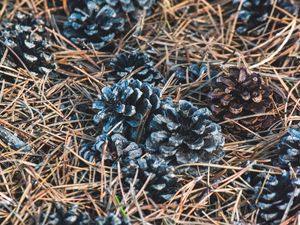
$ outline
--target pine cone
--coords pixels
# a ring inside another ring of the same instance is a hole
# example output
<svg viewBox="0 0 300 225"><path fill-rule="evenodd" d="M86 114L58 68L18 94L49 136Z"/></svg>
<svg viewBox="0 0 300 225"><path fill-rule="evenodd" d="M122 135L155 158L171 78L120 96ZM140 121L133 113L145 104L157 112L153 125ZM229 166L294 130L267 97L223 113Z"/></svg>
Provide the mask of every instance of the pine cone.
<svg viewBox="0 0 300 225"><path fill-rule="evenodd" d="M95 143L91 144L84 144L80 151L81 156L88 161L101 163L102 157L104 157L104 161L105 165L113 165L117 160L121 161L128 160L134 160L142 156L142 149L134 142L129 142L126 138L119 134L115 134L110 137L106 135L101 135L97 137ZM104 150L106 151L104 155Z"/></svg>
<svg viewBox="0 0 300 225"><path fill-rule="evenodd" d="M182 83L183 84L187 83L187 79L189 84L190 83L193 82L199 79L203 74L207 72L207 66L205 65L191 64L186 68L180 67L175 71L175 75L178 80L178 83Z"/></svg>
<svg viewBox="0 0 300 225"><path fill-rule="evenodd" d="M173 103L171 99L167 99L162 104L161 110L151 118L149 128L149 135L146 141L146 150L152 153L156 153L169 160L176 165L191 163L209 162L216 163L222 158L223 154L222 148L224 144L224 139L219 125L210 120L211 112L206 108L198 108L194 106L189 102L181 99L177 104Z"/></svg>
<svg viewBox="0 0 300 225"><path fill-rule="evenodd" d="M147 118L148 114L156 110L160 107L160 90L147 83L136 80L123 80L110 87L104 87L99 95L98 100L93 103L93 108L99 111L94 117L94 122L103 124L103 135L113 128L113 132L122 134L131 141L135 141L138 138L139 130L142 126L142 124Z"/></svg>
<svg viewBox="0 0 300 225"><path fill-rule="evenodd" d="M167 161L154 155L149 154L143 158L139 158L136 160L130 160L126 159L121 162L122 168L122 175L124 179L124 186L128 188L133 184L137 191L144 186L146 181L149 179L149 181L146 186L145 191L147 192L147 196L154 200L155 202L160 203L168 201L172 198L178 189L177 179L173 171L173 167L169 165ZM138 169L138 174L135 183L134 182L135 176Z"/></svg>
<svg viewBox="0 0 300 225"><path fill-rule="evenodd" d="M56 67L54 61L54 57L51 51L49 50L50 44L46 36L46 32L44 28L44 24L42 20L36 19L36 20L29 16L25 15L21 13L17 13L14 22L3 21L0 26L0 38L1 42L0 52L3 54L7 46L9 49L9 64L18 65L16 66L22 67L26 66L28 70L35 74L50 74Z"/></svg>
<svg viewBox="0 0 300 225"><path fill-rule="evenodd" d="M52 225L92 225L92 221L88 213L79 209L77 205L72 205L70 206L65 209L62 205L57 203L56 205L55 203L49 216L46 216L46 214L43 214L41 219L37 225L39 224ZM46 221L46 223L42 222Z"/></svg>
<svg viewBox="0 0 300 225"><path fill-rule="evenodd" d="M116 215L111 213L107 216L103 218L100 217L96 218L96 225L130 225L130 222L128 220L121 218L117 217Z"/></svg>
<svg viewBox="0 0 300 225"><path fill-rule="evenodd" d="M145 11L146 12L146 16L150 16L152 13L152 7L156 4L157 0L125 0L127 1L121 0L105 0L107 4L108 4L116 9L120 12L128 13L128 14L132 19L136 20L139 18L139 14L141 14L141 11Z"/></svg>
<svg viewBox="0 0 300 225"><path fill-rule="evenodd" d="M273 8L275 9L272 15L272 17L282 18L286 15L282 12L274 8L274 4L275 1L271 0L244 0L242 4L241 10L238 16L238 25L236 30L238 34L244 35L249 34L257 36L261 34L264 31L265 27L261 25L266 24L270 17L273 10ZM297 10L289 0L277 0L276 3L276 7L279 7L293 15L297 15ZM240 0L233 0L233 4L238 7L240 3Z"/></svg>
<svg viewBox="0 0 300 225"><path fill-rule="evenodd" d="M101 49L112 41L119 33L123 31L124 27L124 19L118 16L115 10L104 2L104 0L87 0L84 8L75 8L71 13L67 20L64 24L64 35L68 38L74 43L83 47L89 46L97 50Z"/></svg>
<svg viewBox="0 0 300 225"><path fill-rule="evenodd" d="M292 167L300 166L300 132L299 127L300 129L300 124L299 124L297 129L292 129L294 128L289 129L287 134L283 137L277 147L280 153L279 158L279 165L283 167L284 168L288 168L288 167L290 163Z"/></svg>
<svg viewBox="0 0 300 225"><path fill-rule="evenodd" d="M146 16L150 16L151 15L153 11L152 9L155 4L156 6L157 0L105 0L92 0L94 1L106 4L113 8L119 15L123 13L126 13L132 19L136 20L139 18L139 14L141 14L143 10L144 11L146 12ZM86 1L90 1L88 0L68 0L68 5L71 10L73 10L76 8L83 8Z"/></svg>
<svg viewBox="0 0 300 225"><path fill-rule="evenodd" d="M175 76L178 80L178 83L184 84L187 83L187 79L188 81L188 83L194 82L199 79L206 73L208 73L208 68L206 64L192 64L187 67L181 67L177 68L175 72ZM212 70L210 74L211 78L212 77L216 76L218 72L216 70Z"/></svg>
<svg viewBox="0 0 300 225"><path fill-rule="evenodd" d="M169 200L176 191L176 184L177 180L173 172L173 168L168 165L166 161L153 155L149 155L143 158L142 157L143 151L141 147L134 142L130 142L126 138L119 134L114 134L111 138L102 136L97 137L96 142L92 145L84 145L80 152L82 157L89 161L101 162L103 156L105 165L113 166L111 167L117 171L119 163L121 170L123 179L122 179L124 188L129 190L131 183L137 191L144 185L147 179L151 176L151 178L145 190L152 199L157 202L163 202ZM138 176L135 184L133 182L134 178L137 170L138 170Z"/></svg>
<svg viewBox="0 0 300 225"><path fill-rule="evenodd" d="M131 78L139 80L145 82L157 85L163 81L163 78L159 71L154 68L154 64L147 55L141 52L136 53L123 53L118 55L111 61L110 65L112 68L112 72L108 74L107 79L111 81L118 81L122 79L126 79Z"/></svg>
<svg viewBox="0 0 300 225"><path fill-rule="evenodd" d="M255 73L248 74L245 69L231 68L228 75L226 74L220 74L214 82L213 85L213 91L209 92L210 103L210 107L216 119L223 120L232 119L245 116L251 116L253 117L236 121L253 131L265 131L274 123L274 116L252 116L259 113L265 113L272 109L271 100L273 94L272 90L264 85L261 76ZM244 134L245 132L241 127L230 122L225 125L232 133L237 133Z"/></svg>
<svg viewBox="0 0 300 225"><path fill-rule="evenodd" d="M261 224L279 224L288 206L290 200L293 198L292 204L288 212L289 216L293 215L296 211L300 209L299 205L300 199L300 167L296 171L297 178L294 177L293 174L284 170L281 175L271 175L267 173L254 174L253 176L249 176L248 181L253 188L254 194L253 200L257 201L256 205L259 210L258 217L258 222Z"/></svg>

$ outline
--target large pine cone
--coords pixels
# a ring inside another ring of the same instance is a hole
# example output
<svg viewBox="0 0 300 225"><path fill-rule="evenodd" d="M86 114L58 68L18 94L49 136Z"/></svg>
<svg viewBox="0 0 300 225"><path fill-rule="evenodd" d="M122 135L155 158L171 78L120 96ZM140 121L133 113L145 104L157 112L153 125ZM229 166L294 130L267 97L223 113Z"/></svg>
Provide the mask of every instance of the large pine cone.
<svg viewBox="0 0 300 225"><path fill-rule="evenodd" d="M169 160L175 165L191 163L209 162L216 163L222 158L223 154L222 150L224 143L224 139L219 125L210 120L211 112L206 108L197 108L187 101L181 100L177 103L173 103L171 99L167 99L162 104L161 110L152 117L149 127L149 135L146 141L146 150L152 153L156 153Z"/></svg>
<svg viewBox="0 0 300 225"><path fill-rule="evenodd" d="M141 52L136 53L123 53L118 55L111 61L110 65L112 68L112 72L108 74L107 78L111 81L118 81L122 79L126 79L131 78L157 85L158 84L163 81L163 78L159 71L154 68L154 64L152 60L145 54Z"/></svg>
<svg viewBox="0 0 300 225"><path fill-rule="evenodd" d="M75 8L71 13L67 20L64 24L64 35L68 38L74 43L83 47L89 46L98 50L102 48L112 41L124 28L124 19L118 16L115 10L104 2L103 0L87 0L84 8Z"/></svg>
<svg viewBox="0 0 300 225"><path fill-rule="evenodd" d="M272 90L264 85L261 76L256 73L248 74L245 69L231 68L228 74L220 74L213 83L213 91L209 92L210 103L210 107L215 118L220 120L224 120L247 116L251 116L251 118L237 120L237 122L253 131L265 131L274 123L274 116L254 116L258 113L265 113L272 109L271 99L273 94ZM233 133L246 133L241 127L230 122L225 125Z"/></svg>
<svg viewBox="0 0 300 225"><path fill-rule="evenodd" d="M281 18L285 16L285 14L281 12L274 7L275 1L271 0L243 0L241 11L239 12L238 19L238 25L236 30L238 34L244 35L249 34L257 36L261 34L265 28L264 24L266 24L269 19L273 10L273 8L275 9L271 17L277 17ZM288 0L276 0L276 7L279 7L293 15L296 15L297 11L293 4ZM234 5L238 6L240 4L240 0L233 0Z"/></svg>
<svg viewBox="0 0 300 225"><path fill-rule="evenodd" d="M35 74L42 74L42 75L51 73L56 67L54 61L54 57L49 47L51 46L46 36L45 26L42 20L36 19L18 12L15 19L11 22L7 21L3 21L0 25L0 38L1 42L0 51L2 54L8 46L9 50L9 64L16 65L20 67L25 67L31 72Z"/></svg>
<svg viewBox="0 0 300 225"><path fill-rule="evenodd" d="M107 133L113 128L112 132L122 134L131 141L135 141L138 137L139 131L142 127L149 114L156 110L160 107L160 90L147 83L136 80L123 80L110 87L105 87L102 89L97 101L94 101L93 108L99 111L97 113L94 117L94 122L103 124L103 134Z"/></svg>
<svg viewBox="0 0 300 225"><path fill-rule="evenodd" d="M100 136L93 145L84 145L80 152L82 157L89 161L101 162L103 156L106 165L110 165L113 169L118 169L118 164L120 164L123 179L122 179L124 188L129 189L132 183L137 191L145 184L150 175L151 177L147 186L146 184L145 190L152 199L157 202L163 202L169 200L173 196L176 191L176 184L177 180L173 172L173 169L165 160L153 155L148 155L142 158L143 151L141 147L134 142L130 142L126 138L119 134L114 134L111 138ZM136 183L132 182L138 169L138 174ZM104 150L106 154L103 154Z"/></svg>
<svg viewBox="0 0 300 225"><path fill-rule="evenodd" d="M247 180L253 188L254 193L253 200L257 201L256 205L259 210L258 217L258 223L267 225L272 224L279 224L287 208L291 198L293 198L291 206L288 210L288 216L292 216L296 211L300 209L300 168L296 169L296 174L293 174L284 170L281 175L271 175L267 173L253 174L253 176L249 176Z"/></svg>
<svg viewBox="0 0 300 225"><path fill-rule="evenodd" d="M45 220L45 225L91 225L93 224L89 214L85 211L81 211L77 205L72 205L68 207L64 208L61 204L57 203L58 204L54 204L50 214L47 217L46 214L43 214L40 220L36 225L42 224Z"/></svg>
<svg viewBox="0 0 300 225"><path fill-rule="evenodd" d="M288 130L288 132L281 140L277 146L278 149L280 153L279 158L279 165L285 168L288 168L289 164L293 167L300 166L300 124L299 124L297 129L292 128Z"/></svg>

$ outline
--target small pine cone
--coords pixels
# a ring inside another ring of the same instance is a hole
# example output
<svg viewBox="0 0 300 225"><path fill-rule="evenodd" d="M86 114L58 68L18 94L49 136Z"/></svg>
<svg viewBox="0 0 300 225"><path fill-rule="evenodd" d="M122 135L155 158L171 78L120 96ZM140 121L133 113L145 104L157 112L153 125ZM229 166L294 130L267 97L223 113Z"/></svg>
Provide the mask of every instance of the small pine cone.
<svg viewBox="0 0 300 225"><path fill-rule="evenodd" d="M116 216L115 214L111 213L108 216L104 217L97 217L95 221L95 225L130 225L131 223L126 219L121 218Z"/></svg>
<svg viewBox="0 0 300 225"><path fill-rule="evenodd" d="M245 35L250 34L256 36L260 35L265 30L265 26L261 27L268 22L270 16L275 17L283 18L286 14L274 8L274 3L276 1L271 0L244 0L242 4L241 10L238 16L238 25L236 30L238 34ZM297 13L296 7L288 0L277 0L276 3L276 7L279 7L293 15L296 15ZM240 0L233 0L233 4L238 7L240 3ZM273 10L273 15L272 13Z"/></svg>
<svg viewBox="0 0 300 225"><path fill-rule="evenodd" d="M161 110L152 117L149 124L149 135L146 141L146 150L152 153L157 153L163 157L168 159L176 165L191 163L209 162L216 163L222 158L224 154L222 150L224 143L224 138L221 132L221 127L210 120L211 112L206 108L198 108L194 106L189 101L181 100L175 104L171 99L167 99L162 104Z"/></svg>
<svg viewBox="0 0 300 225"><path fill-rule="evenodd" d="M220 74L213 83L213 90L208 95L210 99L210 107L215 118L219 120L223 120L232 119L245 116L252 116L251 118L237 120L237 122L253 131L265 131L274 123L274 116L253 116L258 113L265 113L272 109L272 90L264 85L261 76L256 73L248 74L245 69L231 68L228 74ZM230 122L225 125L232 133L238 133L243 134L246 132L238 125Z"/></svg>
<svg viewBox="0 0 300 225"><path fill-rule="evenodd" d="M111 81L115 81L116 82L122 79L127 79L131 78L156 85L162 82L163 78L159 71L154 68L154 64L152 60L145 54L141 52L136 53L123 53L118 55L111 61L110 65L112 68L112 72L108 74L107 79Z"/></svg>
<svg viewBox="0 0 300 225"><path fill-rule="evenodd" d="M169 165L167 161L154 155L150 154L136 160L131 160L125 159L120 162L121 166L122 173L124 180L124 186L129 188L132 184L137 191L144 186L146 181L149 179L149 181L146 186L145 190L148 196L156 202L160 203L168 201L172 198L178 189L177 179L173 171L174 171L173 167ZM133 183L134 181L137 170L138 170L138 174L135 183Z"/></svg>
<svg viewBox="0 0 300 225"><path fill-rule="evenodd" d="M105 165L112 165L118 160L122 160L122 161L126 160L130 161L142 157L142 149L134 142L129 142L126 138L119 134L115 134L111 136L111 138L106 135L101 135L97 137L94 144L84 144L80 151L80 155L87 161L101 163L103 156ZM104 153L105 150L105 155Z"/></svg>
<svg viewBox="0 0 300 225"><path fill-rule="evenodd" d="M9 62L7 63L22 67L26 67L29 71L35 74L43 74L41 75L49 74L57 68L54 61L54 56L49 48L51 45L47 39L43 21L38 19L33 19L32 17L25 15L21 13L17 13L14 22L4 21L0 24L0 39L2 42L0 49L2 53L5 51L6 47L10 48L8 52L9 52Z"/></svg>
<svg viewBox="0 0 300 225"><path fill-rule="evenodd" d="M186 68L182 67L177 68L175 72L175 76L177 79L179 81L177 82L182 84L189 83L193 82L201 78L204 74L208 72L208 69L206 64L192 64L187 67Z"/></svg>
<svg viewBox="0 0 300 225"><path fill-rule="evenodd" d="M281 175L271 175L267 173L251 174L254 176L249 176L247 180L253 188L254 195L252 200L258 201L256 205L259 210L258 215L258 220L259 224L266 224L264 225L273 224L279 224L284 214L286 209L288 208L288 212L288 216L292 216L296 211L300 209L299 205L300 199L300 168L296 169L296 174L293 174L284 170ZM288 207L290 201L292 197L293 200L289 209Z"/></svg>
<svg viewBox="0 0 300 225"><path fill-rule="evenodd" d="M84 8L75 8L71 13L67 20L64 24L64 35L68 38L74 43L83 47L89 46L97 50L101 49L112 41L119 33L123 31L124 27L124 19L118 16L116 12L113 8L106 4L101 0L87 0Z"/></svg>
<svg viewBox="0 0 300 225"><path fill-rule="evenodd" d="M290 163L292 167L300 166L300 125L299 123L298 128L299 129L290 128L285 136L282 138L277 146L277 150L278 149L280 153L279 158L279 165L287 169Z"/></svg>
<svg viewBox="0 0 300 225"><path fill-rule="evenodd" d="M39 224L52 225L91 225L93 224L89 215L86 211L81 211L77 205L72 205L68 207L67 206L65 210L62 205L57 203L58 204L54 204L54 208L53 206L51 213L48 216L45 214L42 215L42 217L37 225Z"/></svg>
<svg viewBox="0 0 300 225"><path fill-rule="evenodd" d="M104 87L101 91L101 93L98 98L93 104L93 108L99 111L94 117L95 124L102 123L103 127L103 134L108 133L111 129L113 133L118 133L122 134L131 141L135 141L138 137L139 131L149 114L156 110L160 107L160 96L161 94L159 89L154 87L150 84L136 80L123 80L110 87Z"/></svg>

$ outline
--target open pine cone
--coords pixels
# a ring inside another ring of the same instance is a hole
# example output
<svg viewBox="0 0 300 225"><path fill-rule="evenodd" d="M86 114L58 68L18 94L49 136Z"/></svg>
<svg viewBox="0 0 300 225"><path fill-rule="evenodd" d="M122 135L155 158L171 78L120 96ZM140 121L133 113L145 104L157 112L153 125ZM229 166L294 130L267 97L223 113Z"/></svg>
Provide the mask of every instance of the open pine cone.
<svg viewBox="0 0 300 225"><path fill-rule="evenodd" d="M206 108L197 108L187 101L181 100L177 103L173 103L171 99L166 99L162 104L161 110L154 114L149 124L149 134L145 144L147 152L158 154L170 161L173 165L178 165L190 163L194 163L207 162L216 163L222 158L224 154L222 150L224 143L224 139L219 125L210 120L211 112Z"/></svg>
<svg viewBox="0 0 300 225"><path fill-rule="evenodd" d="M239 119L237 122L255 132L268 130L274 121L274 116L255 116L255 114L262 113L266 113L272 109L272 97L273 91L264 85L261 76L256 73L248 74L245 69L231 68L228 74L220 74L213 83L213 90L209 93L210 103L210 107L215 118L219 120L224 120L233 119L246 116L252 116L249 118ZM233 133L245 134L245 130L238 125L236 125L232 122L229 122L224 125Z"/></svg>
<svg viewBox="0 0 300 225"><path fill-rule="evenodd" d="M156 110L160 107L160 90L147 83L131 79L133 80L123 80L109 87L104 87L101 92L97 100L93 103L93 108L98 111L93 120L97 123L103 123L103 134L107 133L113 128L112 132L122 134L131 141L135 141L138 137L139 131L142 127L149 114Z"/></svg>
<svg viewBox="0 0 300 225"><path fill-rule="evenodd" d="M163 78L159 71L154 68L154 62L145 54L141 52L135 53L122 53L118 55L111 61L110 65L112 68L112 72L108 74L107 79L111 81L118 81L122 79L126 79L131 78L156 85L162 82Z"/></svg>
<svg viewBox="0 0 300 225"><path fill-rule="evenodd" d="M50 74L56 67L54 61L54 57L49 47L51 46L49 40L47 39L46 32L43 21L39 19L35 19L30 16L17 12L15 18L12 22L3 20L0 25L0 37L1 43L0 48L0 52L4 53L5 49L8 48L9 58L9 64L15 65L23 68L27 68L31 72L35 74L41 75Z"/></svg>
<svg viewBox="0 0 300 225"><path fill-rule="evenodd" d="M88 161L93 162L101 163L102 157L104 157L104 161L106 165L112 165L118 160L124 161L125 160L129 161L134 160L141 157L143 152L139 145L134 142L129 142L126 138L119 134L115 134L110 137L106 135L99 135L96 139L95 143L91 144L84 144L80 151L81 156ZM105 155L104 153L105 150Z"/></svg>
<svg viewBox="0 0 300 225"><path fill-rule="evenodd" d="M279 158L279 165L284 168L288 168L289 164L293 167L300 166L300 125L299 123L298 128L299 129L290 128L285 136L282 138L277 146L277 150L278 149L280 153Z"/></svg>
<svg viewBox="0 0 300 225"><path fill-rule="evenodd" d="M68 38L74 43L83 47L89 46L97 50L101 49L113 40L119 33L123 31L124 27L124 19L120 17L114 9L101 0L87 0L84 8L75 8L71 13L67 20L64 24L64 35Z"/></svg>
<svg viewBox="0 0 300 225"><path fill-rule="evenodd" d="M145 190L152 199L157 202L163 202L169 200L175 194L177 185L176 186L177 179L174 174L172 166L168 165L166 161L163 159L153 155L148 155L142 158L143 151L141 147L134 142L130 142L126 138L119 134L114 134L111 138L102 136L98 137L93 145L84 145L80 152L81 156L87 160L99 162L103 159L106 165L110 165L117 170L119 164L121 169L123 180L123 187L128 190L132 184L137 191L140 190L150 175L149 183L146 185ZM137 170L138 172L136 183L133 182Z"/></svg>
<svg viewBox="0 0 300 225"><path fill-rule="evenodd" d="M271 0L243 0L241 11L239 12L238 19L238 25L236 30L239 34L243 35L250 34L256 36L262 34L265 28L264 24L265 25L268 21L270 16L281 18L285 16L286 14L274 8L275 4L275 1ZM288 0L277 0L276 2L276 6L284 10L293 15L296 15L297 11L295 6ZM233 4L237 6L240 4L240 0L233 0ZM273 14L271 14L272 12L273 10Z"/></svg>
<svg viewBox="0 0 300 225"><path fill-rule="evenodd" d="M136 190L138 191L144 186L146 181L150 181L146 184L145 190L148 196L156 202L160 203L168 201L172 198L178 189L177 179L174 173L173 167L168 164L168 162L161 158L151 154L136 160L123 160L122 165L122 173L124 180L124 186L131 187L129 186L133 184ZM138 170L137 178L134 184L135 176Z"/></svg>
<svg viewBox="0 0 300 225"><path fill-rule="evenodd" d="M300 168L297 168L295 174L284 170L281 175L271 175L267 173L253 174L253 176L249 176L247 180L253 188L253 201L257 201L256 205L259 210L258 215L258 220L259 224L267 225L272 224L279 224L286 210L288 210L288 216L292 216L296 211L300 209L299 203L300 201ZM288 205L291 200L291 206ZM286 208L289 206L291 208Z"/></svg>

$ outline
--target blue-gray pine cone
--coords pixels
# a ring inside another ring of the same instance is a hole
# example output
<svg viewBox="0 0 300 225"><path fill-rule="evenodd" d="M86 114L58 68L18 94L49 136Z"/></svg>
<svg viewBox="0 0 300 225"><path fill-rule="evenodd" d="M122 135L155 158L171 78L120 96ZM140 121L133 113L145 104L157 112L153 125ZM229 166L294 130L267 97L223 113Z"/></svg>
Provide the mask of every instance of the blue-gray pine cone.
<svg viewBox="0 0 300 225"><path fill-rule="evenodd" d="M246 179L253 188L253 201L257 201L256 205L259 210L258 215L258 220L259 224L267 225L272 224L279 224L286 210L288 210L288 216L291 216L300 209L299 201L300 203L300 168L295 169L295 174L284 170L281 175L271 175L266 172L265 173L253 174ZM292 198L292 203L288 209L288 204Z"/></svg>
<svg viewBox="0 0 300 225"><path fill-rule="evenodd" d="M174 173L174 167L170 166L168 162L162 158L158 157L159 156L149 154L142 158L138 158L135 160L126 160L122 162L122 172L123 182L125 187L130 188L130 185L133 185L138 192L145 184L148 179L148 182L144 190L147 192L147 196L154 200L155 202L160 203L165 202L170 200L178 190L178 186L177 179ZM138 171L137 177L135 178L137 171Z"/></svg>
<svg viewBox="0 0 300 225"><path fill-rule="evenodd" d="M224 143L224 138L219 125L211 121L211 112L206 108L198 108L188 101L182 100L174 104L170 98L162 102L161 110L157 113L154 114L149 123L149 135L146 141L146 151L153 153L157 153L161 156L169 160L176 165L191 163L211 162L216 163L222 158L224 154L222 150Z"/></svg>
<svg viewBox="0 0 300 225"><path fill-rule="evenodd" d="M126 161L128 164L130 160L134 160L141 157L143 152L139 145L134 142L129 142L126 138L119 134L115 134L110 137L106 135L100 135L96 137L95 143L91 144L84 144L80 151L80 155L87 161L101 163L104 156L104 163L107 165L116 165L115 162L118 161ZM103 154L104 150L106 154Z"/></svg>
<svg viewBox="0 0 300 225"><path fill-rule="evenodd" d="M43 21L39 19L35 19L30 16L25 15L21 13L16 13L15 19L11 22L5 20L1 22L0 27L0 42L1 40L0 52L3 53L8 46L8 63L14 65L24 68L26 67L29 71L35 74L39 74L43 75L48 74L55 70L56 66L54 62L54 57L50 49L50 43L46 36L45 26Z"/></svg>
<svg viewBox="0 0 300 225"><path fill-rule="evenodd" d="M300 166L300 125L299 123L298 128L290 128L285 136L282 138L277 146L277 148L279 151L279 158L278 162L281 167L288 168L289 164L293 167Z"/></svg>
<svg viewBox="0 0 300 225"><path fill-rule="evenodd" d="M124 12L130 13L140 9L147 10L151 9L151 7L158 1L156 0L105 0L107 3L113 6L120 6Z"/></svg>
<svg viewBox="0 0 300 225"><path fill-rule="evenodd" d="M85 7L81 8L75 8L71 13L67 20L64 24L64 35L77 45L84 47L88 46L93 48L99 50L113 41L113 40L119 33L123 31L124 27L124 19L120 17L114 9L110 6L106 4L104 0L86 0Z"/></svg>
<svg viewBox="0 0 300 225"><path fill-rule="evenodd" d="M116 216L115 214L111 213L108 216L104 217L97 217L96 220L96 225L130 225L131 223L126 219L121 218Z"/></svg>
<svg viewBox="0 0 300 225"><path fill-rule="evenodd" d="M52 207L50 214L47 216L45 212L41 217L40 222L35 224L37 225L41 224L50 225L91 225L96 224L92 222L92 221L89 214L85 211L80 210L78 206L76 205L71 205L65 208L60 204L56 203L57 204L53 204L53 209Z"/></svg>
<svg viewBox="0 0 300 225"><path fill-rule="evenodd" d="M236 30L238 34L245 35L250 34L255 36L261 34L265 28L264 24L266 24L271 14L274 7L275 1L273 0L244 0L242 4L241 10L238 16L238 25ZM296 15L297 13L296 7L288 0L276 0L276 6L279 7L293 15ZM281 18L285 16L285 14L276 9L275 9L272 15L273 17L277 17ZM233 0L233 4L237 6L240 4L240 0Z"/></svg>
<svg viewBox="0 0 300 225"><path fill-rule="evenodd" d="M47 214L45 212L41 217L39 222L34 224L38 225L42 224L49 225L130 225L130 222L126 219L119 217L112 213L105 217L100 217L92 218L88 212L80 210L78 206L76 205L70 205L65 207L58 203L54 203L53 206L49 215L45 215Z"/></svg>
<svg viewBox="0 0 300 225"><path fill-rule="evenodd" d="M201 78L204 74L208 72L208 69L206 64L192 64L187 67L181 67L177 68L175 72L175 76L178 80L178 83L184 84L193 82Z"/></svg>
<svg viewBox="0 0 300 225"><path fill-rule="evenodd" d="M152 9L153 7L157 2L157 0L105 0L107 4L108 4L113 7L120 12L123 12L128 14L132 19L136 20L139 18L139 14L141 14L141 11L145 11L147 16L151 15L153 11Z"/></svg>
<svg viewBox="0 0 300 225"><path fill-rule="evenodd" d="M108 74L107 79L111 81L118 81L122 79L127 79L131 78L156 85L163 82L163 78L159 71L154 68L154 62L145 54L141 52L135 53L122 53L118 55L111 61L110 65L112 69L112 72Z"/></svg>
<svg viewBox="0 0 300 225"><path fill-rule="evenodd" d="M140 132L139 130L143 128L143 124L147 119L148 115L160 107L160 90L147 83L131 79L133 80L123 80L109 87L104 87L101 91L101 93L98 98L93 104L93 108L98 111L94 118L95 123L100 123L103 125L103 129L102 133L105 134L109 132L113 128L112 132L122 134L131 141L136 141Z"/></svg>
<svg viewBox="0 0 300 225"><path fill-rule="evenodd" d="M177 192L177 178L173 172L173 168L163 159L153 155L147 155L142 158L143 151L141 147L134 142L128 141L126 138L119 134L113 134L111 138L102 135L98 137L93 145L84 145L79 154L86 160L100 162L104 161L105 165L108 165L117 170L119 164L121 169L123 188L129 190L131 183L138 192L142 188L146 181L150 175L149 183L146 185L145 190L150 198L157 202L164 202L169 200ZM132 182L138 169L138 174L136 182Z"/></svg>

